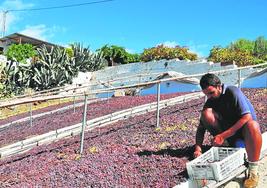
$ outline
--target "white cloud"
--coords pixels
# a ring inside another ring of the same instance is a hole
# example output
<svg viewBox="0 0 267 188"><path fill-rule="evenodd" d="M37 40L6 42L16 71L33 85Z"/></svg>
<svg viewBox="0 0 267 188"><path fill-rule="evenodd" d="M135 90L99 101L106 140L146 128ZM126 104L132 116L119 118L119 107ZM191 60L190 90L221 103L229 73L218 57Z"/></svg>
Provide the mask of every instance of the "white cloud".
<svg viewBox="0 0 267 188"><path fill-rule="evenodd" d="M204 53L207 51L207 50L209 46L206 44L196 44L195 42L191 41L190 41L185 45L179 45L177 42L173 41L165 41L165 42L158 44L157 43L157 47L159 45L164 45L164 46L173 48L177 46L184 46L188 48L190 52L195 53L199 56L197 57L203 57L208 55Z"/></svg>
<svg viewBox="0 0 267 188"><path fill-rule="evenodd" d="M52 39L55 35L55 33L60 32L65 32L66 30L65 28L57 26L48 27L44 24L40 24L40 25L29 26L29 25L23 30L18 33L20 33L28 36L47 41Z"/></svg>
<svg viewBox="0 0 267 188"><path fill-rule="evenodd" d="M205 44L196 44L195 42L191 41L190 41L187 46L188 46L190 52L196 53L199 57L204 57L208 55L206 54L205 53L209 47L209 45Z"/></svg>
<svg viewBox="0 0 267 188"><path fill-rule="evenodd" d="M53 26L49 27L43 24L35 25L29 25L20 31L18 29L16 25L19 21L24 19L26 12L22 11L14 11L12 10L17 10L33 8L35 6L33 3L29 3L24 0L6 0L1 3L0 1L0 10L8 11L6 15L5 30L5 34L9 33L9 30L27 35L36 38L43 40L49 40L54 37L55 33L60 32L65 32L66 29L61 27L55 26ZM3 16L1 11L0 14L0 29L2 34L3 28L2 29L3 22Z"/></svg>
<svg viewBox="0 0 267 188"><path fill-rule="evenodd" d="M34 6L32 3L24 3L23 0L5 0L1 5L1 7L9 10L11 9L12 10L23 9L30 8Z"/></svg>
<svg viewBox="0 0 267 188"><path fill-rule="evenodd" d="M45 26L47 25L42 24L41 25L29 26L25 26L27 27L23 30L18 33L20 33L31 37L36 38L43 40L47 40L47 38L46 34L48 30L49 29Z"/></svg>
<svg viewBox="0 0 267 188"><path fill-rule="evenodd" d="M126 50L125 48L126 52L133 54L135 53L135 51L131 49L126 48Z"/></svg>
<svg viewBox="0 0 267 188"><path fill-rule="evenodd" d="M155 46L162 45L168 47L174 48L174 47L178 45L175 41L165 41L165 42L158 44Z"/></svg>

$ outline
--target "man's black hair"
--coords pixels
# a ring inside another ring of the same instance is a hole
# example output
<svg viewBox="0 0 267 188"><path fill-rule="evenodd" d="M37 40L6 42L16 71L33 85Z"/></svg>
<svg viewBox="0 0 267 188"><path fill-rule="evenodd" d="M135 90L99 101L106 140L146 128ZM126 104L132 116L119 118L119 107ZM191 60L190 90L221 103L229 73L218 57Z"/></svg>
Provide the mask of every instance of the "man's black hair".
<svg viewBox="0 0 267 188"><path fill-rule="evenodd" d="M208 74L203 75L200 81L200 85L202 89L203 90L210 86L214 86L215 87L221 85L221 82L219 78L214 74L206 73Z"/></svg>

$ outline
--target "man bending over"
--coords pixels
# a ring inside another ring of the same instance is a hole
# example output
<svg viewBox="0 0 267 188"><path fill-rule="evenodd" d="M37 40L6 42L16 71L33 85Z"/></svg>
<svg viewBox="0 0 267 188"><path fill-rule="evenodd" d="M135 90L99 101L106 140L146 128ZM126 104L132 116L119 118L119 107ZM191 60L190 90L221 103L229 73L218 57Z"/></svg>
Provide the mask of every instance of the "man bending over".
<svg viewBox="0 0 267 188"><path fill-rule="evenodd" d="M197 157L203 153L201 148L206 130L210 132L210 134L214 136L213 145L216 146L221 146L226 139L231 147L236 147L240 141L244 141L249 163L249 177L245 180L244 185L245 188L253 188L257 186L259 177L258 172L258 164L262 143L262 137L253 106L240 89L234 86L229 86L222 84L220 80L216 75L208 73L201 78L200 83L203 92L208 98L201 113L200 122L196 134L196 142L194 156Z"/></svg>

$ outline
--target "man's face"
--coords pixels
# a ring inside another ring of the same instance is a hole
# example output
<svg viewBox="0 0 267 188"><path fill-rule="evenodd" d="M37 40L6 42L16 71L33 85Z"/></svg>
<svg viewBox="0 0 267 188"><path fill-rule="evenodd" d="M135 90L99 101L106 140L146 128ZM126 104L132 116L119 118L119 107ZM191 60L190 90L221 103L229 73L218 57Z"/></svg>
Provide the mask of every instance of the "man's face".
<svg viewBox="0 0 267 188"><path fill-rule="evenodd" d="M213 100L219 98L220 95L222 91L222 87L220 86L208 86L206 89L202 90L205 95L206 95L208 99L212 99Z"/></svg>

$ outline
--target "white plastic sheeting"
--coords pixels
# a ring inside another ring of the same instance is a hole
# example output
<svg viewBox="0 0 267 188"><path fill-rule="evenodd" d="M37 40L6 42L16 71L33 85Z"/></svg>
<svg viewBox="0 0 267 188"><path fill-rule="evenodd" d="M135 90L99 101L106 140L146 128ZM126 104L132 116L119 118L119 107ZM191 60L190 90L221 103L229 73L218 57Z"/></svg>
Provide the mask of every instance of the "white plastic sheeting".
<svg viewBox="0 0 267 188"><path fill-rule="evenodd" d="M177 72L177 74L190 75L223 70L232 69L236 68L236 65L221 66L221 64L219 63L206 62L202 60L191 61L169 60L162 60L158 61L154 61L143 63L143 62L117 66L112 67L108 67L102 70L94 72L92 76L92 81L96 83L108 83L109 86L103 84L99 84L92 89L123 86L127 85L134 84L156 80L159 76L165 73L172 72ZM238 85L238 70L231 71L218 74L222 82L227 84L234 85ZM241 82L248 77L252 74L252 73L263 70L258 68L242 69L241 72ZM196 77L195 79L200 79L200 77Z"/></svg>

